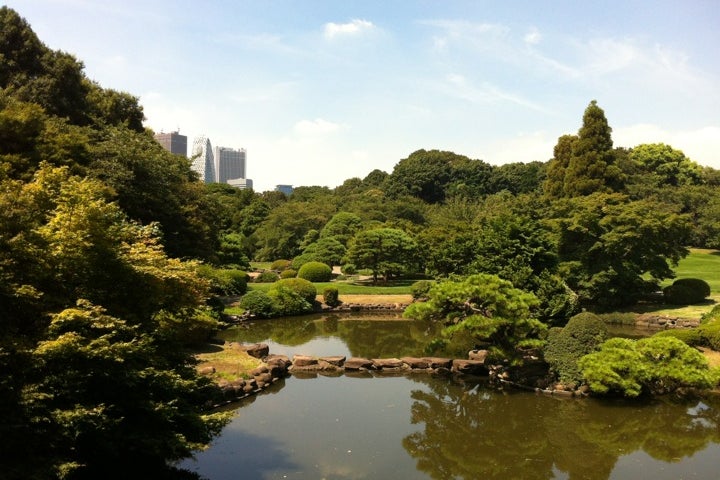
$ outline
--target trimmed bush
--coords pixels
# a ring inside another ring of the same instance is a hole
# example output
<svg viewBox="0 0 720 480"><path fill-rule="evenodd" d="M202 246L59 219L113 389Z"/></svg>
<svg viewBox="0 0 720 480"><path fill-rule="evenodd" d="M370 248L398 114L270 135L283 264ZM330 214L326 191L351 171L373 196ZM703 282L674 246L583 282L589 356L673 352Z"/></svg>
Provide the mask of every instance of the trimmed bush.
<svg viewBox="0 0 720 480"><path fill-rule="evenodd" d="M295 278L297 275L297 271L293 269L289 268L285 270L284 270L280 273L280 277L281 279L290 278Z"/></svg>
<svg viewBox="0 0 720 480"><path fill-rule="evenodd" d="M291 287L278 282L268 292L268 296L272 299L273 303L274 313L277 315L289 316L287 315L297 315L312 312L312 303L307 300L299 293Z"/></svg>
<svg viewBox="0 0 720 480"><path fill-rule="evenodd" d="M333 287L326 287L323 292L323 300L325 304L331 307L337 307L342 303L339 299L339 292L337 288Z"/></svg>
<svg viewBox="0 0 720 480"><path fill-rule="evenodd" d="M414 300L419 300L428 298L427 295L434 283L433 281L427 280L420 280L412 284L410 288L412 296Z"/></svg>
<svg viewBox="0 0 720 480"><path fill-rule="evenodd" d="M276 282L276 284L271 287L270 291L280 288L288 288L296 292L304 299L312 305L314 302L317 295L317 289L310 281L300 278L290 278L286 279L282 279Z"/></svg>
<svg viewBox="0 0 720 480"><path fill-rule="evenodd" d="M274 271L283 271L289 268L290 268L291 262L290 260L280 259L276 260L271 264L270 269Z"/></svg>
<svg viewBox="0 0 720 480"><path fill-rule="evenodd" d="M270 318L275 312L274 301L267 293L260 291L250 291L241 298L240 305L244 310L260 318Z"/></svg>
<svg viewBox="0 0 720 480"><path fill-rule="evenodd" d="M264 271L258 275L255 279L255 283L273 283L279 280L280 278L278 274L272 271Z"/></svg>
<svg viewBox="0 0 720 480"><path fill-rule="evenodd" d="M353 275L358 272L357 271L357 267L354 265L356 264L349 263L342 266L341 271L343 274L348 275Z"/></svg>
<svg viewBox="0 0 720 480"><path fill-rule="evenodd" d="M299 271L302 266L307 263L311 261L315 261L315 255L311 253L304 253L300 255L293 258L290 268L295 269L293 270Z"/></svg>
<svg viewBox="0 0 720 480"><path fill-rule="evenodd" d="M210 283L211 292L216 295L226 296L231 295L243 295L247 290L247 285L249 277L247 273L241 270L231 269L220 269L204 264L197 267L197 271L200 276L208 280Z"/></svg>
<svg viewBox="0 0 720 480"><path fill-rule="evenodd" d="M332 276L332 268L328 265L320 262L312 261L305 264L299 269L297 274L298 278L305 279L311 282L327 282L331 280Z"/></svg>
<svg viewBox="0 0 720 480"><path fill-rule="evenodd" d="M711 291L709 284L701 279L691 278L677 279L669 286L663 289L663 294L667 303L678 305L687 305L701 302L710 295Z"/></svg>
<svg viewBox="0 0 720 480"><path fill-rule="evenodd" d="M569 385L575 385L583 379L578 364L579 359L597 349L608 337L608 330L606 325L598 316L588 312L583 312L572 317L564 328L554 328L550 329L544 353L545 359L550 366L550 370L560 381Z"/></svg>

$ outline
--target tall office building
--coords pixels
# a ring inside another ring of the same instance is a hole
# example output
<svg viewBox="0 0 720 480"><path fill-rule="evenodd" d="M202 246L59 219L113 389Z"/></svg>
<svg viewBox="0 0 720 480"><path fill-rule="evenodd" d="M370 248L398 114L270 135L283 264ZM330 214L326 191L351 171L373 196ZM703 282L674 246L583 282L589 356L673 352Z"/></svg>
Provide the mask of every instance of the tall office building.
<svg viewBox="0 0 720 480"><path fill-rule="evenodd" d="M232 179L244 179L246 174L246 149L233 149L225 147L214 147L214 154L216 181L219 183L227 183Z"/></svg>
<svg viewBox="0 0 720 480"><path fill-rule="evenodd" d="M187 136L181 134L177 131L173 132L155 134L154 138L164 148L174 154L182 155L183 157L187 157Z"/></svg>
<svg viewBox="0 0 720 480"><path fill-rule="evenodd" d="M203 135L195 138L193 143L192 156L191 154L192 163L191 168L200 175L200 179L207 183L211 183L216 182L217 176L216 177L215 165L211 143L209 139Z"/></svg>

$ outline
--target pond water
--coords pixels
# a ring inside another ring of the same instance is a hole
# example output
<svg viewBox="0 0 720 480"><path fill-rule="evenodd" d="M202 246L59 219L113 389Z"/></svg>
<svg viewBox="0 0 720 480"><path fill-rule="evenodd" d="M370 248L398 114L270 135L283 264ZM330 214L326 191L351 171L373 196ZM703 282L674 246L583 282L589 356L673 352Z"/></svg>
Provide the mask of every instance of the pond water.
<svg viewBox="0 0 720 480"><path fill-rule="evenodd" d="M715 396L681 401L662 399L640 402L561 399L512 390L498 390L481 379L463 380L419 374L403 376L359 375L290 377L272 386L268 391L234 406L237 415L208 450L179 465L212 480L231 479L586 479L717 479L720 468L720 398ZM272 353L320 355L379 356L422 355L432 326L394 320L304 317L257 323L251 327L224 332L228 340L269 343Z"/></svg>

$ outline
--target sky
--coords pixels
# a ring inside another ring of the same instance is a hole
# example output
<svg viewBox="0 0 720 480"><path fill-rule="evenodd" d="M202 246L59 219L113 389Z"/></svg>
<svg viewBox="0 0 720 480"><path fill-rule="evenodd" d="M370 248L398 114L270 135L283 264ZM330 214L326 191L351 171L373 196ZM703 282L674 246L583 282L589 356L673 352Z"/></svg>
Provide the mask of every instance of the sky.
<svg viewBox="0 0 720 480"><path fill-rule="evenodd" d="M698 163L720 169L720 3L715 0L526 1L440 0L233 0L10 0L4 3L22 15L47 47L71 53L84 63L87 76L105 87L137 95L146 115L145 125L157 132L181 131L191 144L195 136L206 135L214 146L247 149L247 173L257 191L273 190L276 184L338 186L351 177L363 178L376 168L390 173L398 162L418 149L447 150L496 165L512 162L548 161L559 136L578 133L584 110L593 99L605 111L616 146L629 148L644 143L668 143Z"/></svg>

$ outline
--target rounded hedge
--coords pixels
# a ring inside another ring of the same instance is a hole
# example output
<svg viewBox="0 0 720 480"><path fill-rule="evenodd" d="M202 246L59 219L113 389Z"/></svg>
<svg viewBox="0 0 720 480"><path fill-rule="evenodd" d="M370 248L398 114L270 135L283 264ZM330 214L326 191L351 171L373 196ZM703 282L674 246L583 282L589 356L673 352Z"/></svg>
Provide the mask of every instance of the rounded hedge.
<svg viewBox="0 0 720 480"><path fill-rule="evenodd" d="M353 275L357 272L357 268L355 264L349 263L342 266L341 271L343 274L348 275Z"/></svg>
<svg viewBox="0 0 720 480"><path fill-rule="evenodd" d="M267 293L255 290L249 292L243 296L240 302L240 307L254 315L261 318L267 318L273 316L275 310L274 307L274 301Z"/></svg>
<svg viewBox="0 0 720 480"><path fill-rule="evenodd" d="M280 277L281 279L290 278L295 278L297 275L297 271L291 268L287 268L289 269L284 270L280 273Z"/></svg>
<svg viewBox="0 0 720 480"><path fill-rule="evenodd" d="M331 280L332 276L332 268L328 265L321 262L312 261L304 264L298 271L297 278L305 279L311 282L327 282Z"/></svg>
<svg viewBox="0 0 720 480"><path fill-rule="evenodd" d="M710 295L711 291L709 284L702 279L692 278L677 279L669 286L662 290L666 302L676 305L687 305L701 302Z"/></svg>
<svg viewBox="0 0 720 480"><path fill-rule="evenodd" d="M311 304L314 303L317 293L316 287L308 280L300 278L290 278L286 279L279 279L270 289L288 288L296 292L304 299Z"/></svg>
<svg viewBox="0 0 720 480"><path fill-rule="evenodd" d="M273 283L279 280L279 275L272 271L264 271L257 276L254 281L256 283Z"/></svg>
<svg viewBox="0 0 720 480"><path fill-rule="evenodd" d="M576 384L582 380L582 374L578 366L578 360L593 351L608 338L608 327L598 316L588 312L583 312L570 318L565 327L561 329L557 327L551 328L548 335L547 342L544 352L544 356L552 371L561 382L568 384Z"/></svg>
<svg viewBox="0 0 720 480"><path fill-rule="evenodd" d="M335 287L326 287L323 292L323 300L325 304L331 307L337 307L342 303L339 299L339 290Z"/></svg>
<svg viewBox="0 0 720 480"><path fill-rule="evenodd" d="M428 293L435 282L428 280L420 280L413 283L410 288L413 299L416 300L427 298Z"/></svg>
<svg viewBox="0 0 720 480"><path fill-rule="evenodd" d="M276 260L271 264L270 269L274 271L281 271L285 270L289 268L291 264L291 260L280 259Z"/></svg>

